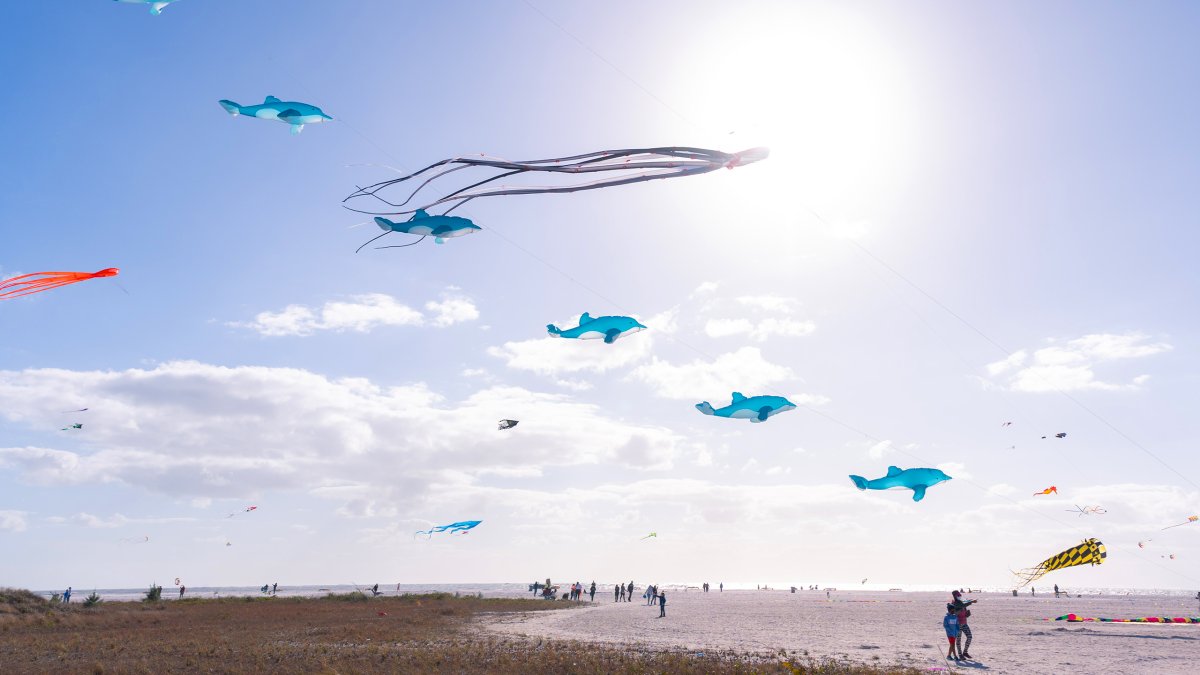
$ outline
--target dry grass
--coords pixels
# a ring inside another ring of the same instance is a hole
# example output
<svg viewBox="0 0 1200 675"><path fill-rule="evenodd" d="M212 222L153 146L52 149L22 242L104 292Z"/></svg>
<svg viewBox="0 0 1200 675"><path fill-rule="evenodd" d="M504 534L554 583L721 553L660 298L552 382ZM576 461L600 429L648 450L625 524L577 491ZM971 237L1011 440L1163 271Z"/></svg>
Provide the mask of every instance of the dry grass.
<svg viewBox="0 0 1200 675"><path fill-rule="evenodd" d="M600 646L495 636L476 629L471 621L490 613L560 609L562 605L531 600L458 598L445 594L368 599L356 593L317 599L263 598L200 599L153 603L110 602L88 609L52 604L28 591L1 590L0 595L0 662L5 673L168 673L175 672L234 673L261 672L381 673L756 673L871 674L894 672L840 664L787 663L778 657L725 654L694 655L682 652Z"/></svg>

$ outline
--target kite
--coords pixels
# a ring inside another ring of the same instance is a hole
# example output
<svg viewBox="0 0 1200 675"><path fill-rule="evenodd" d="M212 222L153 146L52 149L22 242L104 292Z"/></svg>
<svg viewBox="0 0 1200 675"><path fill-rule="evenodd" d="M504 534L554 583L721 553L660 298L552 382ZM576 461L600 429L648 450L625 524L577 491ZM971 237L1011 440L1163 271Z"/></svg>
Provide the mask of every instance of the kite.
<svg viewBox="0 0 1200 675"><path fill-rule="evenodd" d="M131 4L146 4L150 5L149 13L152 15L157 16L161 14L161 10L176 0L117 0L115 1Z"/></svg>
<svg viewBox="0 0 1200 675"><path fill-rule="evenodd" d="M603 339L606 344L612 344L619 338L625 335L639 332L648 328L631 317L621 316L611 316L591 317L588 312L584 312L579 319L579 323L576 327L563 330L550 323L546 327L550 336L554 337L576 339Z"/></svg>
<svg viewBox="0 0 1200 675"><path fill-rule="evenodd" d="M421 242L428 236L435 236L435 244L444 244L446 239L465 236L482 230L469 219L455 216L439 215L431 216L424 210L419 209L405 221L397 222L381 217L375 217L374 222L385 232L365 242L357 249L356 253L369 244L393 232L412 234L422 236L417 241L401 245L376 247L377 249L407 247Z"/></svg>
<svg viewBox="0 0 1200 675"><path fill-rule="evenodd" d="M889 466L886 477L871 480L855 475L849 475L850 479L859 490L883 490L895 487L913 489L913 501L921 501L924 497L927 488L953 478L938 469L925 468L901 469L895 466Z"/></svg>
<svg viewBox="0 0 1200 675"><path fill-rule="evenodd" d="M498 429L501 430L511 429L519 424L518 420L501 419L498 424Z"/></svg>
<svg viewBox="0 0 1200 675"><path fill-rule="evenodd" d="M696 404L696 408L705 415L739 419L750 419L752 423L760 423L766 421L769 417L779 413L795 409L795 405L782 396L759 396L747 397L739 392L734 392L730 395L732 400L731 405L716 409L707 401Z"/></svg>
<svg viewBox="0 0 1200 675"><path fill-rule="evenodd" d="M232 546L231 542L227 541L225 545L227 546L225 547L230 547Z"/></svg>
<svg viewBox="0 0 1200 675"><path fill-rule="evenodd" d="M1079 622L1102 622L1125 623L1148 623L1171 624L1200 624L1200 617L1144 617L1125 619L1081 617L1073 613L1054 618L1055 621Z"/></svg>
<svg viewBox="0 0 1200 675"><path fill-rule="evenodd" d="M94 273L74 272L37 272L18 276L0 282L0 300L13 298L40 292L96 278L118 276L119 268L107 268Z"/></svg>
<svg viewBox="0 0 1200 675"><path fill-rule="evenodd" d="M1011 421L1007 421L1003 423L1002 422L1002 427L1007 427L1012 425L1012 423Z"/></svg>
<svg viewBox="0 0 1200 675"><path fill-rule="evenodd" d="M1097 505L1080 507L1079 505L1075 505L1075 510L1065 510L1068 512L1077 512L1080 517L1084 515L1102 515L1106 513L1107 510Z"/></svg>
<svg viewBox="0 0 1200 675"><path fill-rule="evenodd" d="M1140 541L1137 543L1138 547L1144 549L1146 544L1147 543L1154 540L1150 540Z"/></svg>
<svg viewBox="0 0 1200 675"><path fill-rule="evenodd" d="M453 523L446 525L438 525L427 531L419 531L415 532L414 537L418 534L426 534L427 538L431 538L432 534L447 531L453 534L457 533L468 534L470 530L479 525L482 521L476 520L474 521L462 521Z"/></svg>
<svg viewBox="0 0 1200 675"><path fill-rule="evenodd" d="M258 105L244 106L229 100L220 100L219 104L232 116L245 115L259 118L276 120L290 125L291 134L300 134L305 124L314 124L333 119L316 106L299 102L285 102L274 96L268 95L262 104Z"/></svg>
<svg viewBox="0 0 1200 675"><path fill-rule="evenodd" d="M149 543L150 537L145 535L141 537L123 538L118 541L123 544L138 544Z"/></svg>
<svg viewBox="0 0 1200 675"><path fill-rule="evenodd" d="M650 533L644 537L643 537L638 540L644 540L652 537L656 538L657 537L657 533L656 532L652 532Z"/></svg>
<svg viewBox="0 0 1200 675"><path fill-rule="evenodd" d="M257 509L257 506L252 505L245 508L241 513L246 513L251 512ZM231 518L238 514L238 512L233 512L228 515L227 518Z"/></svg>
<svg viewBox="0 0 1200 675"><path fill-rule="evenodd" d="M1049 558L1032 568L1028 568L1014 573L1022 582L1020 586L1024 586L1052 571L1085 564L1096 565L1102 564L1106 558L1106 547L1098 540L1094 538L1088 538L1078 545Z"/></svg>
<svg viewBox="0 0 1200 675"><path fill-rule="evenodd" d="M568 193L667 178L708 173L723 168L731 169L765 159L770 154L767 148L754 148L731 154L707 149L687 147L657 147L600 151L560 158L512 161L477 155L444 159L410 174L362 187L344 199L343 203L363 197L371 197L399 211L349 210L374 215L404 215L452 203L441 215L445 215L476 198L511 195ZM478 169L488 171L488 176L456 189L448 188L429 197L423 205L407 208L421 190L431 186L431 192L447 182L438 180L456 171ZM595 173L595 180L554 185L487 185L498 180L521 174L587 177ZM384 199L383 192L411 180L413 188L402 201L394 202ZM432 171L421 183L414 180Z"/></svg>
<svg viewBox="0 0 1200 675"><path fill-rule="evenodd" d="M868 579L866 578L864 578L861 583L860 585L865 585Z"/></svg>
<svg viewBox="0 0 1200 675"><path fill-rule="evenodd" d="M1181 523L1163 528L1162 530L1170 529L1181 526L1200 521L1200 516L1192 515L1188 516L1186 521Z"/></svg>
<svg viewBox="0 0 1200 675"><path fill-rule="evenodd" d="M1033 492L1033 496L1046 495L1052 493L1057 494L1057 490L1056 486L1050 486L1042 491L1034 493Z"/></svg>
<svg viewBox="0 0 1200 675"><path fill-rule="evenodd" d="M62 415L63 414L75 413L80 412L88 411L88 408L82 408L84 409L80 409L69 411L63 411Z"/></svg>
<svg viewBox="0 0 1200 675"><path fill-rule="evenodd" d="M1161 558L1166 559L1174 560L1176 556L1174 555L1176 554L1170 554L1166 556L1160 556Z"/></svg>
<svg viewBox="0 0 1200 675"><path fill-rule="evenodd" d="M1061 439L1066 437L1068 433L1064 432L1059 432L1054 435L1055 438ZM1040 438L1044 439L1048 438L1047 436L1043 436Z"/></svg>
<svg viewBox="0 0 1200 675"><path fill-rule="evenodd" d="M83 425L80 423L74 423L67 427L60 429L63 430L74 430L81 429Z"/></svg>

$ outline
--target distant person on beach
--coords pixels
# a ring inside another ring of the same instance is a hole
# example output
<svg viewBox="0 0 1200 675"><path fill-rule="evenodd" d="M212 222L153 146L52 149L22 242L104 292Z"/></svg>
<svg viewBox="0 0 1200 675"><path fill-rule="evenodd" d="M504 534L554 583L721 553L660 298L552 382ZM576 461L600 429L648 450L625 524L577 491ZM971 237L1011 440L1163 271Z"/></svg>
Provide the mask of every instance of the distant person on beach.
<svg viewBox="0 0 1200 675"><path fill-rule="evenodd" d="M719 592L723 592L723 582L720 582L719 585Z"/></svg>
<svg viewBox="0 0 1200 675"><path fill-rule="evenodd" d="M1036 591L1035 587L1031 587L1031 596L1036 596Z"/></svg>
<svg viewBox="0 0 1200 675"><path fill-rule="evenodd" d="M959 658L955 651L956 640L959 634L959 629L957 615L952 603L947 603L947 613L943 620L943 624L949 644L949 650L946 658L957 661Z"/></svg>
<svg viewBox="0 0 1200 675"><path fill-rule="evenodd" d="M535 598L539 593L541 586L540 582L534 581L531 587Z"/></svg>
<svg viewBox="0 0 1200 675"><path fill-rule="evenodd" d="M665 591L657 595L657 599L660 609L660 613L659 618L665 618L665 606L667 601Z"/></svg>
<svg viewBox="0 0 1200 675"><path fill-rule="evenodd" d="M186 590L186 586L182 585L180 586L179 595L179 599L183 599Z"/></svg>
<svg viewBox="0 0 1200 675"><path fill-rule="evenodd" d="M619 599L621 588L620 584L614 586L614 602L619 602Z"/></svg>
<svg viewBox="0 0 1200 675"><path fill-rule="evenodd" d="M960 638L959 643L960 656L964 659L972 659L969 653L969 649L972 639L972 633L968 623L968 619L972 612L967 608L976 602L975 600L963 600L961 591L955 591L952 593L953 601L950 606L954 608L960 633L965 639Z"/></svg>
<svg viewBox="0 0 1200 675"><path fill-rule="evenodd" d="M72 587L68 587L63 594L63 602L69 605L70 601L70 597L72 592Z"/></svg>
<svg viewBox="0 0 1200 675"><path fill-rule="evenodd" d="M1053 587L1055 598L1059 598L1060 594L1060 590L1057 584L1054 584L1054 587Z"/></svg>
<svg viewBox="0 0 1200 675"><path fill-rule="evenodd" d="M590 602L594 602L594 597L596 592L597 586L596 588L596 583L594 580L591 583L589 591L590 598Z"/></svg>
<svg viewBox="0 0 1200 675"><path fill-rule="evenodd" d="M278 584L276 581L272 586L272 590L271 592L274 596L277 592L277 588ZM375 586L376 590L378 588L378 584L376 584Z"/></svg>
<svg viewBox="0 0 1200 675"><path fill-rule="evenodd" d="M378 587L378 583L377 583L371 588L374 597L379 595Z"/></svg>
<svg viewBox="0 0 1200 675"><path fill-rule="evenodd" d="M627 588L626 601L628 602L632 602L633 594L634 590L634 584L632 580L628 584Z"/></svg>

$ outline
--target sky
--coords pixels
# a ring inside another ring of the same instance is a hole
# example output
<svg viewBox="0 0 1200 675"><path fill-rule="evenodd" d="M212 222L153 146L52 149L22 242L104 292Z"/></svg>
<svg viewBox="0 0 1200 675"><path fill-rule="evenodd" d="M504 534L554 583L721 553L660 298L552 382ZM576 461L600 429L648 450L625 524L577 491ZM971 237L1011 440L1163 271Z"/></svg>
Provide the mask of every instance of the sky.
<svg viewBox="0 0 1200 675"><path fill-rule="evenodd" d="M781 2L316 2L181 0L154 17L136 3L2 3L0 164L0 279L34 271L121 269L120 275L0 303L0 585L36 588L136 587L177 577L192 585L487 582L544 579L693 583L1010 587L1011 573L1094 536L1109 548L1106 564L1057 572L1041 581L1071 587L1200 589L1200 524L1162 530L1200 511L1194 413L1199 383L1195 190L1200 178L1198 7L1184 2L1133 8L1121 3ZM479 199L457 210L483 231L445 244L354 252L379 231L340 203L353 189L463 153L522 159L671 144L735 151L767 145L770 158L735 170L586 192ZM256 105L268 95L318 105L335 120L292 136L283 124L225 114L218 99ZM581 313L636 316L649 330L606 343L549 338L545 325L572 326ZM890 467L938 467L951 476L916 504L907 490L858 492L847 476L883 477ZM799 407L758 424L701 415L694 404L728 405L732 392L786 396ZM419 529L460 520L483 520L468 536L413 537Z"/></svg>

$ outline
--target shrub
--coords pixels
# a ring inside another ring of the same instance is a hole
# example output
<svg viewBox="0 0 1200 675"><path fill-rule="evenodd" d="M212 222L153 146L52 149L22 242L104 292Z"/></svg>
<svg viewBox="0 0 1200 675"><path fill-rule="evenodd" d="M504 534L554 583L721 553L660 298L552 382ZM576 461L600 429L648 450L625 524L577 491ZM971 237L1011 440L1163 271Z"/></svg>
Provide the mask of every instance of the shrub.
<svg viewBox="0 0 1200 675"><path fill-rule="evenodd" d="M83 603L83 608L90 608L98 605L103 602L101 598L94 589L90 595L86 597Z"/></svg>
<svg viewBox="0 0 1200 675"><path fill-rule="evenodd" d="M161 600L162 587L152 583L143 600L143 602L157 602Z"/></svg>

